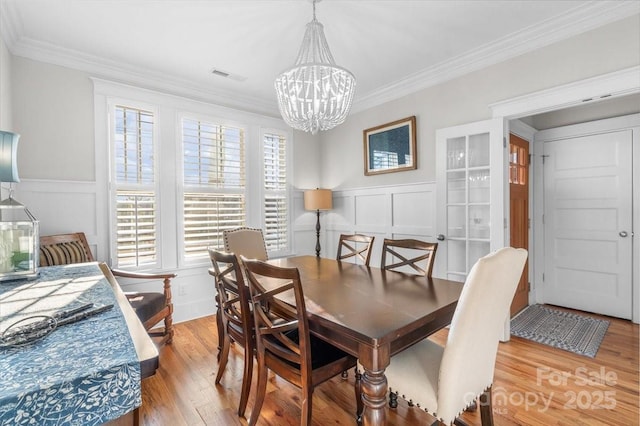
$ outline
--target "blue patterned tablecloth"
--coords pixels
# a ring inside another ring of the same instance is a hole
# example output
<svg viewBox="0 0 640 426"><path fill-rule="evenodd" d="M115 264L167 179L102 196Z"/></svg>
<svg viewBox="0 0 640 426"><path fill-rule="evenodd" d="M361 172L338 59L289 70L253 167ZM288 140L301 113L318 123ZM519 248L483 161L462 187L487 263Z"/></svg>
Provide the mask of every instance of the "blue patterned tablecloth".
<svg viewBox="0 0 640 426"><path fill-rule="evenodd" d="M0 283L0 333L13 323L23 318L40 314L49 315L90 302L97 306L113 304L113 309L72 324L61 326L44 338L28 346L0 349L0 425L99 425L126 414L141 405L140 364L127 326L112 289L96 263L41 268L38 280Z"/></svg>

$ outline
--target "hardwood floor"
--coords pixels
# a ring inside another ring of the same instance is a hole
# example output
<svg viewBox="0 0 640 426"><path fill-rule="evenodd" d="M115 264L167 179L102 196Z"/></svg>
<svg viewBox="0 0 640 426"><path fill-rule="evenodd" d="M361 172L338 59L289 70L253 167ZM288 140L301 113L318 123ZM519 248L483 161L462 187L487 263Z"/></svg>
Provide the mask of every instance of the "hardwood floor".
<svg viewBox="0 0 640 426"><path fill-rule="evenodd" d="M639 326L627 321L593 315L612 321L597 356L593 359L514 337L509 343L500 343L493 388L494 418L496 425L639 425ZM214 315L176 325L174 342L160 349L160 368L155 376L145 379L142 384L143 404L141 411L141 425L175 426L182 425L247 425L247 420L236 415L242 376L242 347L233 345L228 364L220 386L213 384L217 367L217 335ZM318 425L354 425L355 399L353 389L353 371L347 380L335 378L316 389L313 399L313 424ZM300 417L299 390L280 378L270 375L267 393L258 425L298 425ZM405 401L399 400L398 409L387 409L387 425L424 425L433 423L433 418L418 407L409 407ZM479 410L461 416L470 425L481 425ZM448 330L444 329L430 338L444 345ZM253 387L247 409L248 417L253 406L254 391Z"/></svg>

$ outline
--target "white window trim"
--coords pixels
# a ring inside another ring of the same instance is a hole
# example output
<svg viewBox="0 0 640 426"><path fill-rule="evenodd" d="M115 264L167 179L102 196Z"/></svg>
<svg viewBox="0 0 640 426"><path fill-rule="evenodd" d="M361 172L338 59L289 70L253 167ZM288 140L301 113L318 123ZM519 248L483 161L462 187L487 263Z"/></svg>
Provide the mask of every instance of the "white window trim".
<svg viewBox="0 0 640 426"><path fill-rule="evenodd" d="M159 172L162 156L160 150L160 136L158 128L159 109L157 105L133 101L121 98L107 98L108 129L108 198L107 202L109 214L108 219L109 239L109 252L110 264L125 270L155 270L161 268L163 247L162 220L160 210L162 203L162 196L160 192ZM115 164L114 159L115 123L113 114L117 106L139 109L151 112L154 118L153 126L154 178L153 190L155 194L156 244L156 263L147 263L139 267L121 266L117 264L117 239L116 230L117 216L116 195L117 189L138 188L134 185L115 185Z"/></svg>
<svg viewBox="0 0 640 426"><path fill-rule="evenodd" d="M286 193L285 197L288 207L288 215L287 219L288 223L287 230L288 250L273 251L268 253L271 258L290 256L294 251L293 243L292 220L293 210L292 197L293 159L293 145L291 132L284 131L281 129L264 127L260 129L259 139L260 145L259 153L261 158L264 158L264 138L266 134L272 134L284 136L286 140L286 158L287 178ZM260 228L266 228L265 220L264 201L266 193L264 182L264 161L262 161L259 169L261 176L260 194L259 199L261 200L260 207L261 217Z"/></svg>
<svg viewBox="0 0 640 426"><path fill-rule="evenodd" d="M112 232L113 219L111 193L109 184L111 157L110 140L112 136L109 113L111 105L117 104L145 109L155 113L154 126L157 162L155 184L163 189L158 191L158 236L160 243L158 249L159 264L154 271L165 271L185 268L209 266L210 261L205 259L197 263L185 263L182 259L181 234L182 191L177 177L182 178L182 155L176 155L178 147L182 145L180 115L186 113L193 118L201 118L205 121L218 120L222 124L246 128L246 192L247 226L263 227L262 178L255 182L256 174L262 174L262 141L263 129L285 135L287 139L287 159L290 214L288 218L289 250L286 254L294 253L293 226L291 188L294 176L293 163L293 135L291 129L280 119L242 111L159 92L92 77L94 88L95 143L97 227L99 245L107 247L112 259L115 248ZM281 253L269 253L274 258ZM172 180L167 181L168 176L173 176Z"/></svg>

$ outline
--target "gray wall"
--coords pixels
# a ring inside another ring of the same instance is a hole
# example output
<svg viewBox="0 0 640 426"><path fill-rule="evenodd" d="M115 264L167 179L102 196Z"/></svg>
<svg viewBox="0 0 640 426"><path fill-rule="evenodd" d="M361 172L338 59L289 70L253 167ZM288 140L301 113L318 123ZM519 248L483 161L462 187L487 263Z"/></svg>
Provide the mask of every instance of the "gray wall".
<svg viewBox="0 0 640 426"><path fill-rule="evenodd" d="M640 64L640 16L636 15L481 70L350 116L344 124L330 131L321 134L322 154L322 185L328 188L341 189L403 184L414 182L430 182L435 180L435 129L491 118L489 104L533 92L626 68ZM363 176L363 130L378 125L406 117L417 115L418 170L371 176Z"/></svg>
<svg viewBox="0 0 640 426"><path fill-rule="evenodd" d="M400 99L351 115L345 123L330 131L315 136L294 132L294 186L301 189L320 186L335 189L355 188L435 181L435 129L489 118L491 114L488 105L494 102L640 64L640 16L636 15L439 85L425 89ZM19 169L22 178L85 181L95 181L93 102L92 84L87 73L9 55L1 42L2 62L0 66L0 88L6 89L6 81L10 79L12 108L6 108L7 97L2 96L0 120L11 123L14 130L22 134L19 150ZM417 115L418 153L418 170L364 177L362 130L371 127L411 115Z"/></svg>
<svg viewBox="0 0 640 426"><path fill-rule="evenodd" d="M12 57L7 48L1 36L0 37L0 130L11 131L13 127L12 120L12 116L11 101L12 97L11 84L11 65Z"/></svg>

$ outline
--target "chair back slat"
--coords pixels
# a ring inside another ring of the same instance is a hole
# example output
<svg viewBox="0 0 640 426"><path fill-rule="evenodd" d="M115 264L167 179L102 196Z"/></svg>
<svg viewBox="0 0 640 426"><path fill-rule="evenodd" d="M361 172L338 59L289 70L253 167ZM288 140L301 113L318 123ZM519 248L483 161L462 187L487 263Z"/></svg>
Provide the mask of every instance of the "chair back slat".
<svg viewBox="0 0 640 426"><path fill-rule="evenodd" d="M255 322L257 340L256 345L258 356L278 359L297 365L292 371L299 370L298 374L311 376L311 362L309 329L304 298L299 272L296 268L282 268L259 261L253 260L242 257L242 261L245 268L250 290Z"/></svg>
<svg viewBox="0 0 640 426"><path fill-rule="evenodd" d="M253 335L253 320L249 305L249 289L245 283L238 259L235 254L209 249L209 253L213 268L216 287L218 294L223 326L225 331L233 335L235 340L241 339L240 343L246 347L245 341ZM236 326L230 328L230 324Z"/></svg>
<svg viewBox="0 0 640 426"><path fill-rule="evenodd" d="M384 239L381 260L381 268L389 270L398 270L403 267L409 267L418 273L431 278L436 253L438 245L437 243L431 243L414 239ZM387 261L388 254L393 259L398 259L394 264L391 260Z"/></svg>
<svg viewBox="0 0 640 426"><path fill-rule="evenodd" d="M77 232L76 233L62 234L47 236L40 236L39 267L52 266L78 263L91 262L95 261L84 232Z"/></svg>
<svg viewBox="0 0 640 426"><path fill-rule="evenodd" d="M357 262L358 258L364 265L369 266L371 251L375 237L359 234L355 234L351 235L341 234L339 238L338 249L336 259L342 261L353 257Z"/></svg>

